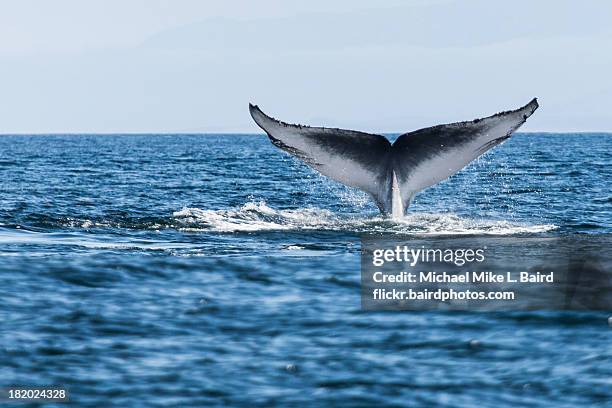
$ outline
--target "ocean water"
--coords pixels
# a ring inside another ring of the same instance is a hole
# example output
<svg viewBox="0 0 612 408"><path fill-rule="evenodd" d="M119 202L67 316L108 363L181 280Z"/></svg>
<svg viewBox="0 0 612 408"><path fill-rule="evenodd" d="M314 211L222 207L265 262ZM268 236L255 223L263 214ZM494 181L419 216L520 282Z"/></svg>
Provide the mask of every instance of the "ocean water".
<svg viewBox="0 0 612 408"><path fill-rule="evenodd" d="M612 134L518 134L450 179L419 194L405 220L385 221L365 195L329 181L273 147L263 135L0 135L0 386L66 386L74 405L95 407L158 406L399 406L424 407L519 406L542 407L610 406L612 399L612 325L604 312L364 312L360 310L359 233L371 232L441 236L559 236L612 233Z"/></svg>

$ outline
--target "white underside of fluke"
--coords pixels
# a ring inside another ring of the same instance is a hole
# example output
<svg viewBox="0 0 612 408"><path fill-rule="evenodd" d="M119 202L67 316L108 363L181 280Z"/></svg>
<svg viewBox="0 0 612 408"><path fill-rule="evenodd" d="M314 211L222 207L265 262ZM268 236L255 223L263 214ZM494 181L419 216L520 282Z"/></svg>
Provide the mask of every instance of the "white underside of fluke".
<svg viewBox="0 0 612 408"><path fill-rule="evenodd" d="M391 212L392 218L397 219L404 217L404 212L402 200L398 182L397 177L395 171L393 171L392 190L392 207Z"/></svg>

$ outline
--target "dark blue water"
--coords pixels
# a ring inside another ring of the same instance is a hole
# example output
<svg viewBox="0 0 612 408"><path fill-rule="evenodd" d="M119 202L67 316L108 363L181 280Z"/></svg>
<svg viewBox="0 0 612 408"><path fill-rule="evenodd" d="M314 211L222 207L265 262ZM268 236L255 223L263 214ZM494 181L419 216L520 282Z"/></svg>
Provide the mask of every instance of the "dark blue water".
<svg viewBox="0 0 612 408"><path fill-rule="evenodd" d="M329 181L274 148L263 136L227 135L0 136L0 385L65 385L78 406L230 406L312 405L460 407L481 406L605 406L612 398L612 332L605 313L567 312L450 313L419 312L373 313L359 310L359 232L377 232L446 235L545 235L600 234L612 232L612 136L597 134L519 134L446 182L417 195L410 215L401 221L384 221L364 195Z"/></svg>

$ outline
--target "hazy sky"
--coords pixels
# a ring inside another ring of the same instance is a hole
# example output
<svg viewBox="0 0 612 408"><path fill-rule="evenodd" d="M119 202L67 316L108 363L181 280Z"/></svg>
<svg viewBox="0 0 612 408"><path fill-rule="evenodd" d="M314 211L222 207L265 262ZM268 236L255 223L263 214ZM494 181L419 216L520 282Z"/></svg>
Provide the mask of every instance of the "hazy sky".
<svg viewBox="0 0 612 408"><path fill-rule="evenodd" d="M106 0L0 1L0 133L123 132L259 132L248 115L248 102L258 103L264 111L286 121L385 132L402 132L436 124L470 119L521 106L537 95L542 106L522 131L612 131L612 1L383 1L328 0L292 1L202 1Z"/></svg>

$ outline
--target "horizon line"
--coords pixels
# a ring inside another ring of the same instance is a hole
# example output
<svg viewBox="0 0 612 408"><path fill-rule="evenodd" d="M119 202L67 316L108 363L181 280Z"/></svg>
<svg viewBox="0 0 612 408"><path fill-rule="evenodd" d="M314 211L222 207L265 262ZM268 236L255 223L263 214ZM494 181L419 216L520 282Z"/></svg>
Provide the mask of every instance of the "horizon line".
<svg viewBox="0 0 612 408"><path fill-rule="evenodd" d="M242 132L238 131L232 132L225 131L221 132L216 132L212 131L206 132L179 132L145 132L141 131L135 132L122 132L37 132L32 133L24 132L18 132L0 133L0 137L5 136L91 136L142 135L168 135L166 136L176 135L250 135L254 136L259 135L266 135L266 132ZM612 130L608 131L582 131L537 131L515 132L514 135L525 134L612 134ZM400 135L410 132L379 132L370 134L389 135Z"/></svg>

